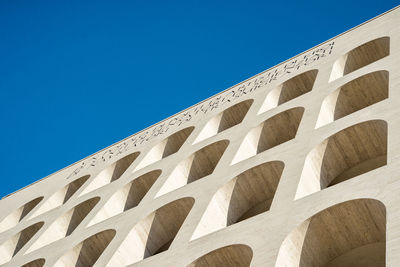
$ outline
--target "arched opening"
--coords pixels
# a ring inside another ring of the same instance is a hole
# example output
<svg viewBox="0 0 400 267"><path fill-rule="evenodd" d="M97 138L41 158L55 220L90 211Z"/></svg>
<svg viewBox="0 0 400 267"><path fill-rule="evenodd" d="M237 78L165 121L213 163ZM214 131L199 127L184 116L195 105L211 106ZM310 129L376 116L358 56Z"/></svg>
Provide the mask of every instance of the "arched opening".
<svg viewBox="0 0 400 267"><path fill-rule="evenodd" d="M28 263L25 264L21 267L40 267L44 266L45 262L45 259L41 258L42 259L37 259Z"/></svg>
<svg viewBox="0 0 400 267"><path fill-rule="evenodd" d="M296 195L296 199L300 198L320 190L334 185L370 171L383 166L387 164L387 123L382 120L371 120L354 125L338 132L325 140L311 151L307 156L300 180Z"/></svg>
<svg viewBox="0 0 400 267"><path fill-rule="evenodd" d="M100 210L96 215L91 221L88 226L93 225L99 222L107 219L111 217L133 208L137 206L146 194L150 189L154 183L161 174L161 170L154 170L138 177L129 183L124 186L113 195Z"/></svg>
<svg viewBox="0 0 400 267"><path fill-rule="evenodd" d="M259 112L259 114L271 109L311 91L318 73L318 70L314 69L300 74L288 80L281 84L270 92L268 94L262 107Z"/></svg>
<svg viewBox="0 0 400 267"><path fill-rule="evenodd" d="M372 63L389 55L390 51L390 37L384 37L378 38L361 45L342 56L334 63L329 81L332 81L337 79L356 70L368 65Z"/></svg>
<svg viewBox="0 0 400 267"><path fill-rule="evenodd" d="M140 152L134 152L118 160L110 165L99 173L83 191L80 195L83 195L94 190L106 185L120 178L123 174L130 166L135 160L139 156Z"/></svg>
<svg viewBox="0 0 400 267"><path fill-rule="evenodd" d="M96 234L86 239L82 242L77 245L72 249L65 254L58 260L54 266L59 267L82 267L93 266L115 236L116 232L117 231L109 229Z"/></svg>
<svg viewBox="0 0 400 267"><path fill-rule="evenodd" d="M0 264L3 264L11 260L12 257L17 254L20 250L40 229L43 225L45 223L41 222L32 225L26 228L3 243L0 247Z"/></svg>
<svg viewBox="0 0 400 267"><path fill-rule="evenodd" d="M233 164L256 155L271 148L279 145L295 138L299 126L304 112L304 107L296 107L280 113L268 119L253 129L247 134L242 143L231 164Z"/></svg>
<svg viewBox="0 0 400 267"><path fill-rule="evenodd" d="M218 163L225 151L229 143L229 140L221 140L204 147L193 154L184 160L180 162L170 175L167 180L158 193L157 196L164 194L209 175L212 174Z"/></svg>
<svg viewBox="0 0 400 267"><path fill-rule="evenodd" d="M54 221L44 232L29 249L28 252L30 252L49 244L54 242L71 234L86 217L95 206L101 198L96 197L85 201L79 204L65 213Z"/></svg>
<svg viewBox="0 0 400 267"><path fill-rule="evenodd" d="M338 204L322 211L313 216L298 226L286 237L281 246L275 267L307 267L311 266L318 267L385 267L386 229L386 212L385 207L380 201L369 199L357 199Z"/></svg>
<svg viewBox="0 0 400 267"><path fill-rule="evenodd" d="M33 218L34 217L44 213L57 207L60 206L68 201L73 194L89 179L90 175L86 175L68 184L48 198L36 211L31 217Z"/></svg>
<svg viewBox="0 0 400 267"><path fill-rule="evenodd" d="M15 210L6 217L0 222L0 233L5 231L15 226L38 205L43 198L44 197L39 197L32 200Z"/></svg>
<svg viewBox="0 0 400 267"><path fill-rule="evenodd" d="M221 267L233 267L231 266L240 267L246 267L250 266L253 254L252 250L249 246L240 244L236 244L234 245L226 246L212 251L202 256L187 266L188 267L212 267L216 266Z"/></svg>
<svg viewBox="0 0 400 267"><path fill-rule="evenodd" d="M194 203L194 198L182 198L165 205L153 212L134 226L116 252L107 266L125 266L139 261L143 259L167 250L177 234L184 222Z"/></svg>
<svg viewBox="0 0 400 267"><path fill-rule="evenodd" d="M388 98L389 74L387 71L377 71L362 76L347 83L333 92L325 98L322 104L316 128L320 127L350 114Z"/></svg>
<svg viewBox="0 0 400 267"><path fill-rule="evenodd" d="M196 139L194 143L197 143L216 134L221 132L234 126L241 123L246 115L251 106L253 102L253 98L249 100L246 100L232 106L222 112L221 112L208 121Z"/></svg>
<svg viewBox="0 0 400 267"><path fill-rule="evenodd" d="M136 170L140 169L169 156L177 152L181 147L190 135L194 129L194 127L189 127L175 133L170 136L166 138L151 149L146 155L136 168Z"/></svg>
<svg viewBox="0 0 400 267"><path fill-rule="evenodd" d="M228 226L262 213L268 211L270 207L281 176L284 166L283 162L277 161L272 161L254 167L240 174L220 188L215 194L211 200L196 229L191 239L195 239Z"/></svg>

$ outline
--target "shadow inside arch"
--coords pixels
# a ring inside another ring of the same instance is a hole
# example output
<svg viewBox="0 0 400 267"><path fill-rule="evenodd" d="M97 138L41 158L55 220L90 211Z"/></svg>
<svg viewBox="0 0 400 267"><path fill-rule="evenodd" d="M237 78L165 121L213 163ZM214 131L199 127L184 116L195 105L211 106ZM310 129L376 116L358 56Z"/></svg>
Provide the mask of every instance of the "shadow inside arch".
<svg viewBox="0 0 400 267"><path fill-rule="evenodd" d="M371 199L356 199L337 204L325 209L309 218L299 225L286 237L281 246L275 266L278 267L307 267L311 266L316 267L385 267L386 239L386 209L383 203L377 200Z"/></svg>
<svg viewBox="0 0 400 267"><path fill-rule="evenodd" d="M185 267L210 267L214 266L223 267L229 267L233 266L240 267L249 267L252 260L253 254L252 250L249 246L241 244L234 244L228 246L222 247L214 250L204 255L197 259Z"/></svg>

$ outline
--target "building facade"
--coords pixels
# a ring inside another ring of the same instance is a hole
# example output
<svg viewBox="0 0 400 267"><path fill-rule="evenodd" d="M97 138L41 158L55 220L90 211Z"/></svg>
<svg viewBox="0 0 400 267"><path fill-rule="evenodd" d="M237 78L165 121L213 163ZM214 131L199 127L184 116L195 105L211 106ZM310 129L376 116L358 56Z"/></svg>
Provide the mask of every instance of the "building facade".
<svg viewBox="0 0 400 267"><path fill-rule="evenodd" d="M45 178L0 200L0 266L144 266L251 266L282 267L395 267L400 265L400 15L400 8L396 8L220 93L200 103Z"/></svg>

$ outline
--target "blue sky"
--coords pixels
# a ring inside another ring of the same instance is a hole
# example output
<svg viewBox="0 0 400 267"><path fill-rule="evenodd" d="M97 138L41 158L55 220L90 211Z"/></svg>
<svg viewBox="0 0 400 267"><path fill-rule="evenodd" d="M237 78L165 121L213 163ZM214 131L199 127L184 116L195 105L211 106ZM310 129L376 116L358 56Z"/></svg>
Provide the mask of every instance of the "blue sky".
<svg viewBox="0 0 400 267"><path fill-rule="evenodd" d="M250 1L74 1L22 1L6 0L0 2L0 70L1 172L0 197L12 192L58 170L235 84L396 6L396 1Z"/></svg>

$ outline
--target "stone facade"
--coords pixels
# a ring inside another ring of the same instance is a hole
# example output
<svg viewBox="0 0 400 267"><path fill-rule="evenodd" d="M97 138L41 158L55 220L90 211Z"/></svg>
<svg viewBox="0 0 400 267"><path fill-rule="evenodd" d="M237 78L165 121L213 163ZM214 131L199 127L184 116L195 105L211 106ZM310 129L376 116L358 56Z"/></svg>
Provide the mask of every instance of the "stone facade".
<svg viewBox="0 0 400 267"><path fill-rule="evenodd" d="M218 94L192 107L49 176L0 200L0 266L7 266L224 266L315 267L361 267L400 266L400 172L400 103L400 8L396 8Z"/></svg>

